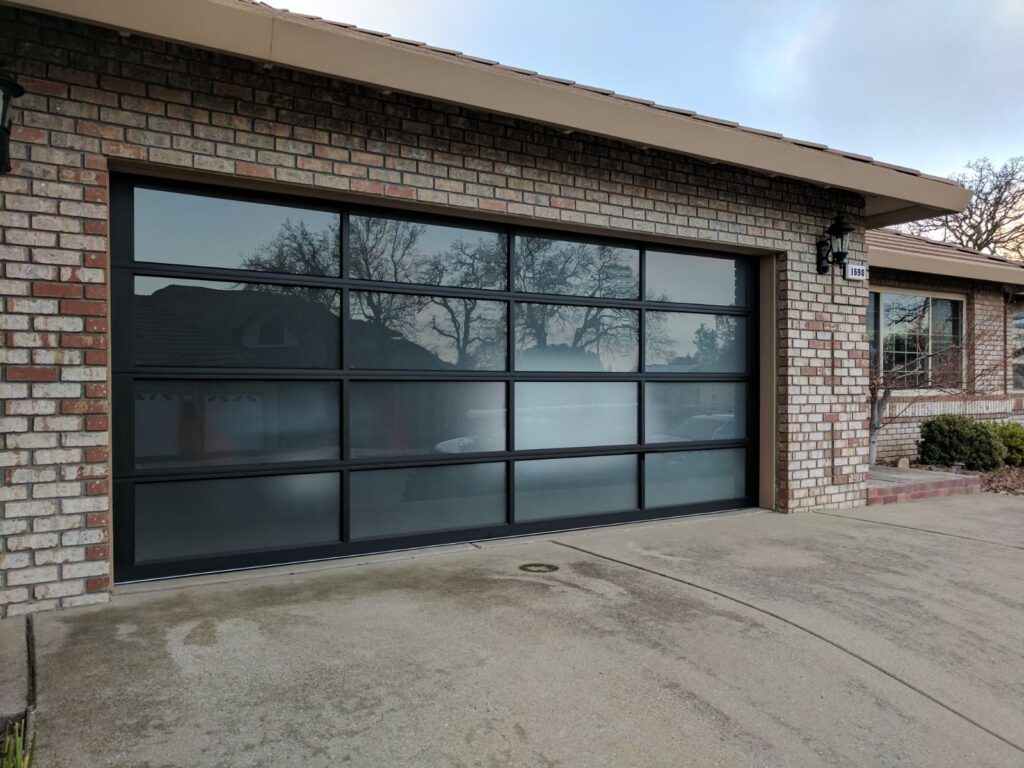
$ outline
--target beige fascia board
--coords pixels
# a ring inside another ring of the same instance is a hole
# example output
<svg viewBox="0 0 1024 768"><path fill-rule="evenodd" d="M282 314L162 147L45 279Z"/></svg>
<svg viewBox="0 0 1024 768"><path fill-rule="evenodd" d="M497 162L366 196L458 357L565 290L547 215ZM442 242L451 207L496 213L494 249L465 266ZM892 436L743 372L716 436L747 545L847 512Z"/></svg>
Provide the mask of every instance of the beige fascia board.
<svg viewBox="0 0 1024 768"><path fill-rule="evenodd" d="M924 274L938 275L1003 284L1024 286L1024 267L1004 264L996 262L986 263L974 259L948 258L939 256L914 254L901 251L870 247L868 251L868 263L870 268L884 268Z"/></svg>
<svg viewBox="0 0 1024 768"><path fill-rule="evenodd" d="M963 210L969 199L969 192L950 183L736 129L529 76L438 52L374 37L298 16L231 0L3 0L12 5L74 18L118 29L416 95L642 145L860 193L867 199L867 216L888 212L887 223L910 220L894 212L919 206L933 213Z"/></svg>

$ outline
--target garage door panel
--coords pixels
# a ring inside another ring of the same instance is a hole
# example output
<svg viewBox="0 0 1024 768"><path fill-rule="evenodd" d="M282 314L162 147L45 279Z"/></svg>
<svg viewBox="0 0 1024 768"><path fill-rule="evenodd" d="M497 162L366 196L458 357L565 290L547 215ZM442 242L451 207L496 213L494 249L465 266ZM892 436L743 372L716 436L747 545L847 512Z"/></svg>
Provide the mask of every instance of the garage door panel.
<svg viewBox="0 0 1024 768"><path fill-rule="evenodd" d="M116 175L112 242L115 508L115 578L120 581L324 557L721 509L752 502L757 335L750 330L755 272L744 258L610 238L590 237L171 182Z"/></svg>

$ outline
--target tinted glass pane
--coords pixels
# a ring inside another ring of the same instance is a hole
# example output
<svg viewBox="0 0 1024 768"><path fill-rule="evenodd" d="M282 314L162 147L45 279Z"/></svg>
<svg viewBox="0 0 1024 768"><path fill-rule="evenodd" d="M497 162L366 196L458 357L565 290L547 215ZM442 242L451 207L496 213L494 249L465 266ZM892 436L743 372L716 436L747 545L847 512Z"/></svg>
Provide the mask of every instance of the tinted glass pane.
<svg viewBox="0 0 1024 768"><path fill-rule="evenodd" d="M340 539L340 475L331 473L138 484L135 488L135 559L141 562L335 542Z"/></svg>
<svg viewBox="0 0 1024 768"><path fill-rule="evenodd" d="M660 453L647 454L645 461L645 502L648 507L676 506L710 501L736 499L745 497L746 449L723 449L717 450Z"/></svg>
<svg viewBox="0 0 1024 768"><path fill-rule="evenodd" d="M354 381L350 383L351 454L354 458L442 453L448 454L506 450L506 426L505 384L498 382L371 382Z"/></svg>
<svg viewBox="0 0 1024 768"><path fill-rule="evenodd" d="M134 194L134 260L141 261L336 277L340 275L340 216L336 213L279 205L141 188L136 188Z"/></svg>
<svg viewBox="0 0 1024 768"><path fill-rule="evenodd" d="M380 282L396 282L487 289L504 289L507 285L507 249L505 236L498 233L452 226L419 223L379 217L351 216L349 238L349 277Z"/></svg>
<svg viewBox="0 0 1024 768"><path fill-rule="evenodd" d="M647 312L645 330L645 358L646 370L652 372L744 372L746 367L746 318L734 316L667 312Z"/></svg>
<svg viewBox="0 0 1024 768"><path fill-rule="evenodd" d="M239 381L235 382L138 380L135 384L134 404L135 416L134 444L137 467L167 467L340 459L339 440L339 385L335 382Z"/></svg>
<svg viewBox="0 0 1024 768"><path fill-rule="evenodd" d="M630 455L558 459L517 462L515 467L516 521L520 522L624 511L636 508L638 503L637 488L637 457Z"/></svg>
<svg viewBox="0 0 1024 768"><path fill-rule="evenodd" d="M747 267L745 263L734 258L704 256L654 251L648 250L646 254L646 299L652 301L733 306L745 306L747 302Z"/></svg>
<svg viewBox="0 0 1024 768"><path fill-rule="evenodd" d="M515 386L515 447L520 450L582 446L633 444L637 442L637 384L630 382L517 382Z"/></svg>
<svg viewBox="0 0 1024 768"><path fill-rule="evenodd" d="M739 439L746 437L746 385L741 383L709 382L665 383L646 383L645 404L645 419L646 441L652 443Z"/></svg>
<svg viewBox="0 0 1024 768"><path fill-rule="evenodd" d="M261 284L187 280L173 278L135 277L132 340L135 364L147 365L241 368L250 367L333 368L340 366L339 331L339 292L330 290Z"/></svg>
<svg viewBox="0 0 1024 768"><path fill-rule="evenodd" d="M350 364L352 368L388 370L504 370L506 358L506 305L502 302L432 296L353 291L350 295Z"/></svg>
<svg viewBox="0 0 1024 768"><path fill-rule="evenodd" d="M634 310L566 305L518 303L515 308L515 333L516 369L528 371L587 371L628 372L638 370L638 312Z"/></svg>
<svg viewBox="0 0 1024 768"><path fill-rule="evenodd" d="M351 499L350 530L353 539L359 539L470 528L503 524L506 520L506 471L504 462L462 465L363 471L350 473L350 495Z"/></svg>
<svg viewBox="0 0 1024 768"><path fill-rule="evenodd" d="M612 298L637 299L639 294L639 249L628 248L566 240L517 236L515 240L515 290L534 293Z"/></svg>

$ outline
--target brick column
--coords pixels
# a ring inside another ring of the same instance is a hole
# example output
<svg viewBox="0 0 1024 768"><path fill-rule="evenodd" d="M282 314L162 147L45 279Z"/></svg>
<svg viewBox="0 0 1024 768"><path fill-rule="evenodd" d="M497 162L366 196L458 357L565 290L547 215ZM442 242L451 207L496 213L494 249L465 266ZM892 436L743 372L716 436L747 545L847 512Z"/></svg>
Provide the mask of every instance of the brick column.
<svg viewBox="0 0 1024 768"><path fill-rule="evenodd" d="M105 157L70 152L51 146L45 124L27 128L16 120L12 140L26 144L31 162L16 162L13 174L0 177L3 278L0 282L3 380L0 384L3 483L0 487L0 616L105 601L109 593L109 412L107 294L107 178ZM57 124L66 119L55 115L42 118Z"/></svg>

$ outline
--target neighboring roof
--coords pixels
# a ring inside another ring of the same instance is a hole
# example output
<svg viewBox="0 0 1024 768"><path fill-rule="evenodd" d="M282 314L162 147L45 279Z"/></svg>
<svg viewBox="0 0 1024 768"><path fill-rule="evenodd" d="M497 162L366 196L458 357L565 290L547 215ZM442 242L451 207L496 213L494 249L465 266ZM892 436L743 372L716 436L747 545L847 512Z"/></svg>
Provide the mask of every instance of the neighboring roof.
<svg viewBox="0 0 1024 768"><path fill-rule="evenodd" d="M970 193L951 181L850 153L674 108L475 57L343 24L279 10L246 0L6 0L9 4L60 15L127 31L362 83L382 89L398 91L637 144L855 192L865 195L868 228L877 227L964 209Z"/></svg>
<svg viewBox="0 0 1024 768"><path fill-rule="evenodd" d="M907 271L1024 286L1024 263L1014 261L958 245L905 234L891 229L880 229L866 232L869 267L887 268Z"/></svg>

